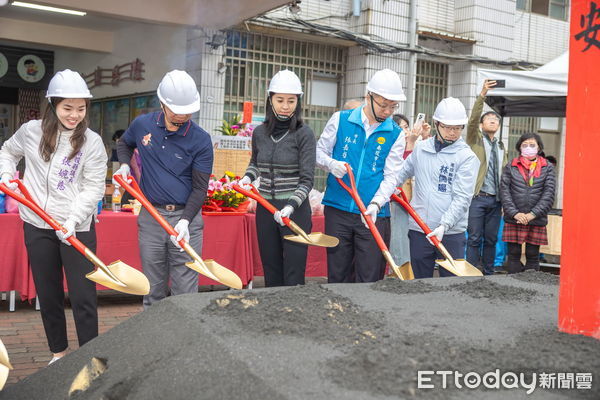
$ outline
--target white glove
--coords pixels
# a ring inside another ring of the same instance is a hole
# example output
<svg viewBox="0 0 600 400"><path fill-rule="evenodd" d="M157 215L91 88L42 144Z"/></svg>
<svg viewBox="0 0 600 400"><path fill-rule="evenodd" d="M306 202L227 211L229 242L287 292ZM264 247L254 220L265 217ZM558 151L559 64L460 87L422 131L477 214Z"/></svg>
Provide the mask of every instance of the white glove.
<svg viewBox="0 0 600 400"><path fill-rule="evenodd" d="M238 181L238 185L243 189L249 191L251 191L251 189L250 185L252 181L250 177L246 176L244 176Z"/></svg>
<svg viewBox="0 0 600 400"><path fill-rule="evenodd" d="M394 190L394 194L397 196L401 196L401 191L397 186Z"/></svg>
<svg viewBox="0 0 600 400"><path fill-rule="evenodd" d="M13 191L17 190L18 186L17 183L11 183L10 180L12 179L12 175L9 173L4 173L1 178L0 181L0 183L5 184L8 188L9 189Z"/></svg>
<svg viewBox="0 0 600 400"><path fill-rule="evenodd" d="M283 209L274 213L274 220L282 226L285 226L285 223L283 222L283 218L287 217L288 218L294 211L294 207L290 205L286 205Z"/></svg>
<svg viewBox="0 0 600 400"><path fill-rule="evenodd" d="M170 239L175 246L180 249L181 252L185 250L180 246L178 242L183 239L188 243L190 238L189 227L189 221L185 219L180 219L176 225L174 226L174 230L178 233L177 238L171 234Z"/></svg>
<svg viewBox="0 0 600 400"><path fill-rule="evenodd" d="M75 222L71 220L67 220L63 225L63 227L66 231L66 233L60 230L55 231L56 234L60 241L69 246L71 246L71 245L67 240L68 238L72 236L76 237L75 228Z"/></svg>
<svg viewBox="0 0 600 400"><path fill-rule="evenodd" d="M346 167L346 163L341 161L336 160L332 160L330 163L329 168L331 173L337 178L342 178L346 175L347 171Z"/></svg>
<svg viewBox="0 0 600 400"><path fill-rule="evenodd" d="M379 213L379 208L376 204L372 203L368 205L368 206L365 213L368 218L369 216L372 220L374 224L375 223L377 218L377 214ZM367 229L369 229L369 227L362 214L361 215L361 220Z"/></svg>
<svg viewBox="0 0 600 400"><path fill-rule="evenodd" d="M441 242L443 238L445 230L445 229L444 225L441 225L436 228L430 233L426 236L427 240L433 245L435 244L430 239L430 237L435 236L436 236L439 241Z"/></svg>
<svg viewBox="0 0 600 400"><path fill-rule="evenodd" d="M114 185L118 185L118 182L115 181L114 176L117 175L121 175L126 182L131 172L130 166L127 164L121 164L121 165L118 170L113 173L113 177L112 182Z"/></svg>

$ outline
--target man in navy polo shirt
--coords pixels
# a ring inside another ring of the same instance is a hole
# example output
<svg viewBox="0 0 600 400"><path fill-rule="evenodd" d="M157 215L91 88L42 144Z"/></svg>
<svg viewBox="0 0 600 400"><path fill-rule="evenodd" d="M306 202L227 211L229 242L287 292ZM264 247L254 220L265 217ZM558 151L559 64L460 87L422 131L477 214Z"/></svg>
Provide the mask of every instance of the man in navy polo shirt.
<svg viewBox="0 0 600 400"><path fill-rule="evenodd" d="M120 167L115 173L127 177L130 173L129 161L136 147L139 151L142 167L140 186L146 197L177 231L178 236L169 236L152 216L143 208L138 218L140 252L144 272L151 284L150 293L144 297L144 308L166 297L169 291L168 281L171 280L170 295L197 293L198 273L184 265L189 259L177 242L183 238L201 255L203 222L200 210L206 195L213 162L213 152L210 135L191 120L191 115L200 109L198 90L193 78L184 71L174 70L165 75L156 91L163 110L138 116L123 135L117 149Z"/></svg>

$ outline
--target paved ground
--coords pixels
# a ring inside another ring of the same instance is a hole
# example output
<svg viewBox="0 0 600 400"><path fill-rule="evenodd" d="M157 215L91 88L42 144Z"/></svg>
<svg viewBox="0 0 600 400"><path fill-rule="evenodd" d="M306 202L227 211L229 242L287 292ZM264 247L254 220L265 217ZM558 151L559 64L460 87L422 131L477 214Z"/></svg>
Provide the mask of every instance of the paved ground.
<svg viewBox="0 0 600 400"><path fill-rule="evenodd" d="M45 367L51 358L42 323L40 312L35 310L34 304L17 302L16 312L8 312L8 301L0 301L0 336L7 349L14 370L10 371L6 386L13 384ZM142 311L141 297L123 294L113 291L103 291L98 294L99 308L99 333L103 334L123 321ZM69 306L66 311L69 342L69 352L78 349L76 334L71 310ZM226 290L222 286L200 287L200 291L215 291ZM264 287L263 277L255 277L254 287ZM309 278L311 280L325 283L325 278Z"/></svg>

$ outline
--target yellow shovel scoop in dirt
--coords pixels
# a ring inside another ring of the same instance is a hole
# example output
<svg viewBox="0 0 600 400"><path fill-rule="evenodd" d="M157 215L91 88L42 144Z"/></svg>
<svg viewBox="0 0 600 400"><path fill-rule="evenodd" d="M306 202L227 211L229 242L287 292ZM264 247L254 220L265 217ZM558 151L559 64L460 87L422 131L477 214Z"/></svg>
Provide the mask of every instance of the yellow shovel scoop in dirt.
<svg viewBox="0 0 600 400"><path fill-rule="evenodd" d="M179 244L194 261L184 264L189 268L213 280L235 289L242 289L243 285L241 280L237 274L221 265L214 260L203 260L183 238ZM155 207L148 201L134 178L130 175L127 181L120 175L114 175L115 181L131 194L135 198L139 201L142 205L161 226L173 237L179 235L163 216L159 214Z"/></svg>
<svg viewBox="0 0 600 400"><path fill-rule="evenodd" d="M95 270L87 274L86 278L109 288L115 290L125 293L139 295L145 295L149 293L150 285L148 280L143 273L128 265L120 261L113 262L107 266L88 248L73 235L66 240L96 266ZM36 204L32 197L22 182L18 179L10 182L16 182L22 195L16 193L9 189L4 184L0 184L0 190L31 209L55 230L61 230L67 232L62 226Z"/></svg>
<svg viewBox="0 0 600 400"><path fill-rule="evenodd" d="M454 274L458 276L482 276L482 272L464 259L454 259L447 250L444 245L440 242L436 236L432 236L430 239L440 252L445 258L444 260L436 260L437 264ZM402 205L413 218L426 235L432 232L431 230L419 216L404 196L404 194L401 190L402 199L397 194L392 195L392 199Z"/></svg>
<svg viewBox="0 0 600 400"><path fill-rule="evenodd" d="M334 247L339 244L339 240L335 237L318 232L315 232L308 234L290 218L284 217L282 219L285 225L297 235L285 235L284 238L291 241L304 244L322 247ZM261 204L266 209L273 214L279 210L275 207L259 194L258 190L253 185L251 191L246 190L237 185L232 185L233 189L247 197L252 198Z"/></svg>
<svg viewBox="0 0 600 400"><path fill-rule="evenodd" d="M411 266L409 262L405 263L401 266L398 266L393 259L386 244L374 223L370 217L366 215L366 208L362 200L359 195L352 170L349 164L346 164L347 174L350 184L350 188L342 179L337 178L338 183L348 192L356 204L382 253L387 262L400 280L414 280L414 275Z"/></svg>
<svg viewBox="0 0 600 400"><path fill-rule="evenodd" d="M13 368L9 360L8 353L1 339L0 342L0 391L4 386L9 375L9 370Z"/></svg>

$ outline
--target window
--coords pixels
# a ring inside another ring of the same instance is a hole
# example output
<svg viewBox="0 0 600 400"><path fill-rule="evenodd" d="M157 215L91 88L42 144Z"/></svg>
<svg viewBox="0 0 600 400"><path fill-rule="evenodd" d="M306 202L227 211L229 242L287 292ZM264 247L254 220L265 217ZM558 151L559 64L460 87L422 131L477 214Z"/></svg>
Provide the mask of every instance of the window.
<svg viewBox="0 0 600 400"><path fill-rule="evenodd" d="M227 35L225 62L227 66L224 106L224 118L228 120L242 112L243 102L252 100L254 120L264 116L268 84L272 76L281 69L287 68L295 72L302 82L304 91L303 102L303 119L312 129L318 138L325 125L333 113L339 110L341 84L345 71L347 52L345 48L326 44L308 42L282 37L278 37L261 34L235 31L230 31ZM315 189L324 191L326 175L321 169L316 169L314 185Z"/></svg>
<svg viewBox="0 0 600 400"><path fill-rule="evenodd" d="M516 9L537 14L545 15L555 19L565 20L566 22L568 15L568 8L569 4L568 0L517 0L516 5Z"/></svg>
<svg viewBox="0 0 600 400"><path fill-rule="evenodd" d="M416 87L415 96L415 107L414 114L423 113L427 114L427 120L431 123L431 118L435 110L436 105L444 98L447 97L448 81L448 65L441 63L422 60L418 60L417 65Z"/></svg>

